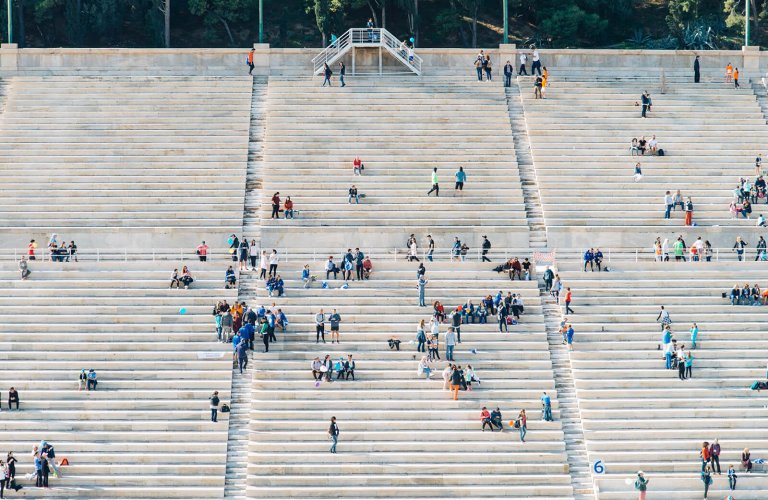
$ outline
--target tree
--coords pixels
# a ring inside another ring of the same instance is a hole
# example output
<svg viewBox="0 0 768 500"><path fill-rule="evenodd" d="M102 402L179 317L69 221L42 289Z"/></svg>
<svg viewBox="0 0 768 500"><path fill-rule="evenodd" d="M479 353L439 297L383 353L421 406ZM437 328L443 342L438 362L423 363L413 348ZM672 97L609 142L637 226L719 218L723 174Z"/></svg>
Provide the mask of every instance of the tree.
<svg viewBox="0 0 768 500"><path fill-rule="evenodd" d="M331 29L331 5L330 0L315 0L314 9L316 23L322 37L322 46L327 47L327 36Z"/></svg>
<svg viewBox="0 0 768 500"><path fill-rule="evenodd" d="M211 29L215 26L220 24L224 29L231 46L235 46L236 42L230 24L247 16L249 4L251 3L247 0L188 0L189 11L194 15L202 17L206 27Z"/></svg>
<svg viewBox="0 0 768 500"><path fill-rule="evenodd" d="M157 9L163 14L164 23L163 21L164 31L164 44L165 48L171 48L170 35L170 30L171 0L159 0L159 5L157 5Z"/></svg>
<svg viewBox="0 0 768 500"><path fill-rule="evenodd" d="M470 16L472 20L471 28L472 38L472 47L475 48L477 47L477 29L478 13L482 0L460 0L462 6L468 11Z"/></svg>
<svg viewBox="0 0 768 500"><path fill-rule="evenodd" d="M405 11L407 16L409 31L413 36L415 45L419 45L419 0L398 0L399 4Z"/></svg>

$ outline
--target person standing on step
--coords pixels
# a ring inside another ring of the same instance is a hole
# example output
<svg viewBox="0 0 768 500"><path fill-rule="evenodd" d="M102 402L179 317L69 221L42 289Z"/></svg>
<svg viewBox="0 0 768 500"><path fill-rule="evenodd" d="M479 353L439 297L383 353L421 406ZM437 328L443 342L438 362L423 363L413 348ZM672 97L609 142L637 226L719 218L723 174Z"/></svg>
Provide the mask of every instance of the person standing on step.
<svg viewBox="0 0 768 500"><path fill-rule="evenodd" d="M417 280L417 285L419 297L419 307L426 307L425 298L425 287L428 282L424 275L420 275Z"/></svg>
<svg viewBox="0 0 768 500"><path fill-rule="evenodd" d="M319 343L322 337L323 343L326 343L324 336L324 330L325 316L322 307L315 316L316 330L316 343Z"/></svg>
<svg viewBox="0 0 768 500"><path fill-rule="evenodd" d="M715 439L713 443L710 446L709 452L710 456L710 460L712 468L713 473L715 472L719 475L721 475L721 470L719 458L721 451L721 447L719 444L719 440Z"/></svg>
<svg viewBox="0 0 768 500"><path fill-rule="evenodd" d="M482 250L482 262L491 262L491 261L487 256L490 251L491 247L491 243L488 239L487 235L483 235Z"/></svg>
<svg viewBox="0 0 768 500"><path fill-rule="evenodd" d="M460 309L458 305L452 312L450 316L453 328L456 333L457 339L457 343L460 344L461 342L461 331L462 317Z"/></svg>
<svg viewBox="0 0 768 500"><path fill-rule="evenodd" d="M369 18L366 25L367 29L368 37L370 43L373 43L375 38L374 33L375 23L374 23L372 18Z"/></svg>
<svg viewBox="0 0 768 500"><path fill-rule="evenodd" d="M211 415L211 421L215 423L216 421L217 423L218 408L220 401L218 395L218 391L214 391L212 395L209 399L210 403Z"/></svg>
<svg viewBox="0 0 768 500"><path fill-rule="evenodd" d="M336 422L336 417L332 415L330 425L328 432L329 436L333 443L329 451L333 454L337 453L336 449L338 441L339 432L339 428Z"/></svg>
<svg viewBox="0 0 768 500"><path fill-rule="evenodd" d="M518 72L518 76L519 76L523 75L528 76L526 68L527 60L527 56L525 52L521 52L520 57L519 55L520 64Z"/></svg>
<svg viewBox="0 0 768 500"><path fill-rule="evenodd" d="M492 63L490 55L486 55L486 58L483 66L485 71L487 81L492 81Z"/></svg>
<svg viewBox="0 0 768 500"><path fill-rule="evenodd" d="M565 302L566 307L565 311L565 314L572 314L575 312L570 308L570 304L572 299L572 293L570 287L566 287Z"/></svg>
<svg viewBox="0 0 768 500"><path fill-rule="evenodd" d="M694 76L694 83L699 83L700 81L700 64L699 57L698 54L695 58L693 66Z"/></svg>
<svg viewBox="0 0 768 500"><path fill-rule="evenodd" d="M346 69L345 65L343 61L339 61L339 76L341 87L345 87L346 86L344 78Z"/></svg>
<svg viewBox="0 0 768 500"><path fill-rule="evenodd" d="M260 272L259 277L260 280L266 280L268 267L268 258L266 250L262 250L260 257L259 264L259 268Z"/></svg>
<svg viewBox="0 0 768 500"><path fill-rule="evenodd" d="M439 184L438 180L437 167L434 167L433 170L431 177L432 184L432 188L427 192L428 196L433 192L435 192L437 198L438 196L439 198Z"/></svg>
<svg viewBox="0 0 768 500"><path fill-rule="evenodd" d="M554 276L554 274L550 266L547 266L547 267L544 273L545 289L545 291L549 292L552 288Z"/></svg>
<svg viewBox="0 0 768 500"><path fill-rule="evenodd" d="M643 471L637 471L637 477L634 483L634 487L637 492L638 490L638 500L646 500L647 487L649 480L645 478Z"/></svg>
<svg viewBox="0 0 768 500"><path fill-rule="evenodd" d="M332 343L340 343L339 331L340 327L341 317L335 308L332 313L329 317L329 320L331 324L331 333Z"/></svg>
<svg viewBox="0 0 768 500"><path fill-rule="evenodd" d="M504 86L507 87L511 87L511 80L513 73L513 67L510 61L508 60L507 60L503 70L504 74Z"/></svg>
<svg viewBox="0 0 768 500"><path fill-rule="evenodd" d="M446 348L446 360L451 362L455 361L453 355L456 343L456 336L454 331L452 327L447 330L445 337L445 340L444 340Z"/></svg>
<svg viewBox="0 0 768 500"><path fill-rule="evenodd" d="M531 47L532 51L532 60L531 75L534 75L537 71L539 76L543 75L542 74L541 69L541 64L538 49L534 46Z"/></svg>
<svg viewBox="0 0 768 500"><path fill-rule="evenodd" d="M463 187L467 177L464 171L463 166L460 166L458 171L455 174L455 185L454 196L458 194L463 194Z"/></svg>
<svg viewBox="0 0 768 500"><path fill-rule="evenodd" d="M734 86L736 89L740 88L739 83L739 72L738 68L734 68L733 74L733 78Z"/></svg>
<svg viewBox="0 0 768 500"><path fill-rule="evenodd" d="M251 251L246 237L244 236L240 241L239 250L238 248L239 258L239 271L247 270L248 259L250 251Z"/></svg>
<svg viewBox="0 0 768 500"><path fill-rule="evenodd" d="M331 80L332 74L332 72L328 64L324 62L324 80L322 86L323 87L325 87L326 83L327 83L329 87L332 86Z"/></svg>
<svg viewBox="0 0 768 500"><path fill-rule="evenodd" d="M273 249L269 257L269 270L268 274L269 278L277 276L277 270L279 262L279 257L277 253L276 249Z"/></svg>
<svg viewBox="0 0 768 500"><path fill-rule="evenodd" d="M205 241L201 241L203 242L198 246L196 250L196 254L197 254L200 262L206 262L207 260L207 255L209 248Z"/></svg>
<svg viewBox="0 0 768 500"><path fill-rule="evenodd" d="M254 61L255 48L251 48L247 56L247 64L249 67L249 76L252 76L252 72L255 68Z"/></svg>
<svg viewBox="0 0 768 500"><path fill-rule="evenodd" d="M649 110L650 106L650 99L648 94L645 90L641 95L641 105L642 103L641 116L642 118L646 118L647 112Z"/></svg>
<svg viewBox="0 0 768 500"><path fill-rule="evenodd" d="M527 417L525 409L521 409L518 415L515 426L518 428L520 435L521 442L524 443L525 441L525 437L527 433Z"/></svg>
<svg viewBox="0 0 768 500"><path fill-rule="evenodd" d="M544 391L541 398L542 404L542 417L544 421L553 421L552 413L551 408L551 399L549 395Z"/></svg>
<svg viewBox="0 0 768 500"><path fill-rule="evenodd" d="M571 324L568 324L568 326L566 332L566 342L568 346L569 350L573 350L573 340L575 332Z"/></svg>
<svg viewBox="0 0 768 500"><path fill-rule="evenodd" d="M744 261L744 250L748 245L748 243L742 240L741 236L737 236L736 241L732 249L737 252L737 257L738 261Z"/></svg>
<svg viewBox="0 0 768 500"><path fill-rule="evenodd" d="M699 331L697 324L696 325L695 321L690 329L691 341L692 345L691 346L692 349L696 349L697 344L696 344Z"/></svg>
<svg viewBox="0 0 768 500"><path fill-rule="evenodd" d="M498 306L497 312L497 316L499 327L499 332L502 333L502 328L507 333L509 332L508 327L507 319L508 313L508 306L504 302L500 302Z"/></svg>
<svg viewBox="0 0 768 500"><path fill-rule="evenodd" d="M731 464L728 469L727 474L729 483L729 487L730 491L734 491L736 489L737 479L737 474L736 474L734 466Z"/></svg>
<svg viewBox="0 0 768 500"><path fill-rule="evenodd" d="M426 348L425 348L427 340L425 332L425 320L421 319L417 327L417 352L426 353Z"/></svg>
<svg viewBox="0 0 768 500"><path fill-rule="evenodd" d="M257 263L259 256L255 239L252 239L250 243L249 259L250 263L250 270L255 271L257 270Z"/></svg>
<svg viewBox="0 0 768 500"><path fill-rule="evenodd" d="M359 248L355 248L355 253L354 258L355 260L356 278L357 281L362 281L364 277L364 264L365 256L363 252L361 252Z"/></svg>
<svg viewBox="0 0 768 500"><path fill-rule="evenodd" d="M685 204L685 226L692 226L692 219L694 210L694 206L692 202L691 197L687 197Z"/></svg>
<svg viewBox="0 0 768 500"><path fill-rule="evenodd" d="M431 263L433 260L433 256L435 248L435 244L433 239L431 235L427 235L427 252L426 257Z"/></svg>
<svg viewBox="0 0 768 500"><path fill-rule="evenodd" d="M483 66L485 61L483 51L481 50L476 59L474 65L475 65L478 81L483 81Z"/></svg>
<svg viewBox="0 0 768 500"><path fill-rule="evenodd" d="M271 218L274 219L279 219L280 197L280 193L276 191L271 199L272 205L272 209Z"/></svg>
<svg viewBox="0 0 768 500"><path fill-rule="evenodd" d="M701 473L701 479L704 484L704 499L707 499L709 487L713 483L711 467L708 464Z"/></svg>
<svg viewBox="0 0 768 500"><path fill-rule="evenodd" d="M236 352L240 374L242 374L244 369L247 369L248 357L247 353L248 347L248 341L244 339L240 339L238 344L236 348ZM264 352L268 352L268 341L269 340L265 341L266 351ZM268 338L268 336L263 336L263 338Z"/></svg>
<svg viewBox="0 0 768 500"><path fill-rule="evenodd" d="M686 355L684 363L685 365L685 378L688 379L692 378L692 368L694 360L694 357L690 351L688 351Z"/></svg>

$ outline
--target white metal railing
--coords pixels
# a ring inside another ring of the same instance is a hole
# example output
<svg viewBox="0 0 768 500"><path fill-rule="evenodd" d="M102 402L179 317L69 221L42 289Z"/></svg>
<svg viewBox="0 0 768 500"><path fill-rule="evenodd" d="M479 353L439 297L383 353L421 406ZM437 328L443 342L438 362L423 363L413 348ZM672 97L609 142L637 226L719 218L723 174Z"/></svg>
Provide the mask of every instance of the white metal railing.
<svg viewBox="0 0 768 500"><path fill-rule="evenodd" d="M418 74L421 74L423 59L414 53L412 62L409 57L410 50L405 42L399 40L384 28L351 28L330 44L312 59L313 67L313 74L321 74L325 64L331 65L353 47L383 47L405 65Z"/></svg>
<svg viewBox="0 0 768 500"><path fill-rule="evenodd" d="M184 248L133 249L125 248L81 248L73 255L69 253L52 255L48 248L38 248L35 252L35 261L85 262L174 261L199 261L200 256L196 254L196 248ZM276 248L282 262L298 261L303 262L326 261L330 255L337 259L346 251L345 246L333 249L323 248L289 249ZM601 249L604 263L621 262L652 262L656 260L653 248L621 247L606 247ZM431 255L433 261L439 262L454 261L481 262L483 257L482 248L475 247L468 250L464 255L456 254L452 248L435 249ZM536 263L537 249L529 248L491 249L486 256L497 265L517 256L522 261L525 257ZM399 261L409 259L410 251L404 247L396 248L363 248L362 251L373 259L381 261ZM585 249L563 248L551 252L555 261L564 262L582 262ZM730 247L712 249L709 255L712 262L733 262L738 260L736 251ZM209 248L206 257L208 262L231 262L233 255L229 248ZM0 249L0 261L17 261L23 256L27 256L27 249ZM746 248L743 254L744 261L755 261L759 251L754 248ZM421 261L428 260L429 253L426 247L420 247L417 252L417 256ZM251 249L252 254L258 255L265 249L269 255L273 248ZM684 254L686 262L693 262L688 248ZM667 252L670 261L675 261L674 251L670 248ZM541 258L540 266L550 264L549 259ZM700 256L700 262L706 262L706 257Z"/></svg>

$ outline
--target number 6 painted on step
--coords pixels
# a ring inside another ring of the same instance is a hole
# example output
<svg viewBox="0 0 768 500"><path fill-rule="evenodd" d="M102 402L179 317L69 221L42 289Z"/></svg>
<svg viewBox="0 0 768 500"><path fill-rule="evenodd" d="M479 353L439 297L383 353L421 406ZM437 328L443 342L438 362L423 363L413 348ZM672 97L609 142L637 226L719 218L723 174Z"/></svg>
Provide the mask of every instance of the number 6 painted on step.
<svg viewBox="0 0 768 500"><path fill-rule="evenodd" d="M592 465L592 470L595 474L600 475L605 474L605 465L604 467L603 461L598 459Z"/></svg>

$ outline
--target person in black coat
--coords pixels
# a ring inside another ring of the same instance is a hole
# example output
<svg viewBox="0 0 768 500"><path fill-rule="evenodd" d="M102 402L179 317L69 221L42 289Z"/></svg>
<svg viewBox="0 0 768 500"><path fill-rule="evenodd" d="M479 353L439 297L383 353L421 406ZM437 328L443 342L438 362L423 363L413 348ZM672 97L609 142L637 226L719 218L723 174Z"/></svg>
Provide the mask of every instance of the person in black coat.
<svg viewBox="0 0 768 500"><path fill-rule="evenodd" d="M694 82L699 84L700 80L700 67L699 56L696 56L695 59L693 67L694 73Z"/></svg>

